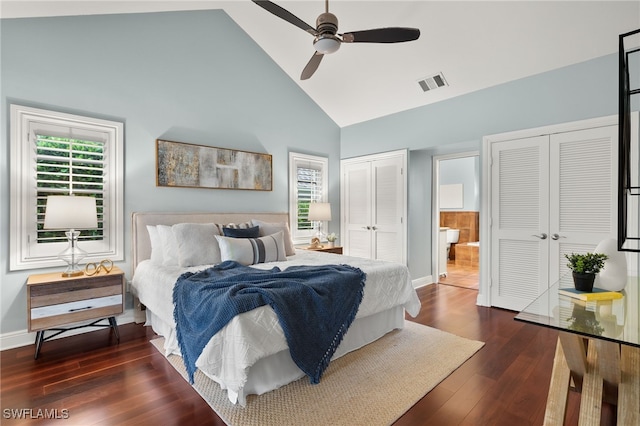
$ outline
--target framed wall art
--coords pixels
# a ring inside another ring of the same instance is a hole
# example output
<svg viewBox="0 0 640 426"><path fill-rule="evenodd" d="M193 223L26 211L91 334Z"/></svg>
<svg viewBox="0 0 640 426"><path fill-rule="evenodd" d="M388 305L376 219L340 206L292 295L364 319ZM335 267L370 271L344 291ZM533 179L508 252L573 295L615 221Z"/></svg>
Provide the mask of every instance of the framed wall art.
<svg viewBox="0 0 640 426"><path fill-rule="evenodd" d="M268 154L258 153L171 141L157 139L156 144L156 180L157 186L166 187L183 187L272 191L272 156Z"/></svg>

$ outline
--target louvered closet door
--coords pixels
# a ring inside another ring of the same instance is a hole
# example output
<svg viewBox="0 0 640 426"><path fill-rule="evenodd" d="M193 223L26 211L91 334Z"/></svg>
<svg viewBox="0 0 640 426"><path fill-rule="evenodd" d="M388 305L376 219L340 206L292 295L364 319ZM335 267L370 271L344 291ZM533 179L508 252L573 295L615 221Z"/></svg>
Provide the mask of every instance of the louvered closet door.
<svg viewBox="0 0 640 426"><path fill-rule="evenodd" d="M591 252L602 239L615 238L617 230L617 125L556 134L550 136L550 168L551 172L550 193L550 283L555 283L560 277L568 286L572 285L571 279L564 254L574 252Z"/></svg>
<svg viewBox="0 0 640 426"><path fill-rule="evenodd" d="M507 309L521 310L539 294L547 288L548 266L548 235L549 142L548 135L511 141L501 142L492 144L491 173L492 190L491 213L491 305Z"/></svg>
<svg viewBox="0 0 640 426"><path fill-rule="evenodd" d="M401 150L341 160L341 222L343 249L346 255L396 262L406 264L406 250L407 183L405 170L407 165L407 150Z"/></svg>
<svg viewBox="0 0 640 426"><path fill-rule="evenodd" d="M372 161L373 195L372 223L373 251L375 259L401 263L405 264L405 249L403 227L404 215L403 208L405 204L404 200L403 157L397 156L386 159Z"/></svg>
<svg viewBox="0 0 640 426"><path fill-rule="evenodd" d="M491 305L520 311L549 286L560 280L564 286L573 286L565 255L572 252L591 252L602 239L615 238L617 227L617 126L604 126L594 128L501 142L492 144L491 259Z"/></svg>
<svg viewBox="0 0 640 426"><path fill-rule="evenodd" d="M344 254L352 256L370 258L372 252L371 225L371 162L357 162L343 165L343 204L345 219L343 226L343 236Z"/></svg>

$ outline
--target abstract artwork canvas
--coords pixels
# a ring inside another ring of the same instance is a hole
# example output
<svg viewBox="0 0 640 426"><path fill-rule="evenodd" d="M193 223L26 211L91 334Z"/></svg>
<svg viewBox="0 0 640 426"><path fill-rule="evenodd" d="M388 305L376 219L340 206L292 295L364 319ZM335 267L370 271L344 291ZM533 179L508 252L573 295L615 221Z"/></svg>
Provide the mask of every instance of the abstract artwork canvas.
<svg viewBox="0 0 640 426"><path fill-rule="evenodd" d="M272 191L272 156L268 154L258 153L163 140L157 139L156 145L157 175L156 173L157 186L253 190Z"/></svg>

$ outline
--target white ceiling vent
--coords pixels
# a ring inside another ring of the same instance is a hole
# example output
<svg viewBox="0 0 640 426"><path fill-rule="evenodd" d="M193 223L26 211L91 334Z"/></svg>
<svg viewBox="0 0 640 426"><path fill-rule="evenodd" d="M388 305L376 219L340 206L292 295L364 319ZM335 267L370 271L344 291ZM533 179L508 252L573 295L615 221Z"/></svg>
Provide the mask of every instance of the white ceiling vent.
<svg viewBox="0 0 640 426"><path fill-rule="evenodd" d="M445 86L449 86L445 79L442 73L438 73L438 74L424 78L418 81L418 83L422 90L425 92L439 88Z"/></svg>

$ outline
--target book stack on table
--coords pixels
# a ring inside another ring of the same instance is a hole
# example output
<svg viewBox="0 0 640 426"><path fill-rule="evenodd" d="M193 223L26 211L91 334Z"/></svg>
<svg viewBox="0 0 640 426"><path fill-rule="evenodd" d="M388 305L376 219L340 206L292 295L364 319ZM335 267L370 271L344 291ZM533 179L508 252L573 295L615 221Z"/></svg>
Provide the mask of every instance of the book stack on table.
<svg viewBox="0 0 640 426"><path fill-rule="evenodd" d="M623 294L619 292L600 289L594 287L591 292L586 292L578 290L574 288L562 288L557 291L559 295L581 300L584 301L598 301L613 300L622 298Z"/></svg>

